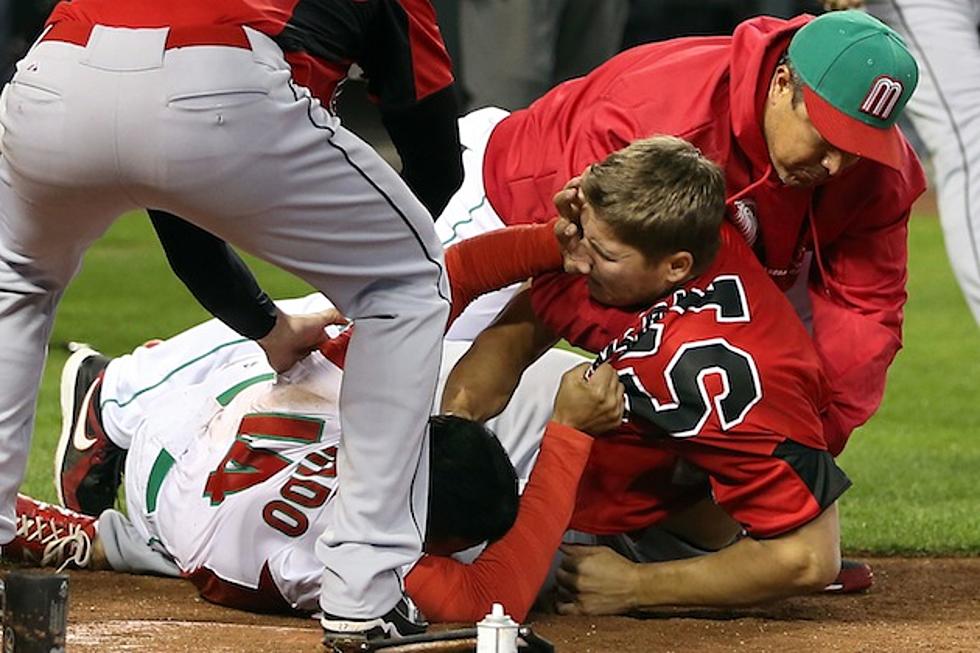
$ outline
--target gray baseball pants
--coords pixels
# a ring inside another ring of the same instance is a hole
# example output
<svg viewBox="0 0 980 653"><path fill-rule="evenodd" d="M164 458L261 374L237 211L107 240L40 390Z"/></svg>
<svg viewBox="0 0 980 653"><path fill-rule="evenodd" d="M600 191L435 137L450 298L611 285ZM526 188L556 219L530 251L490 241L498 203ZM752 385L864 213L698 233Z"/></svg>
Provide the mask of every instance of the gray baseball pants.
<svg viewBox="0 0 980 653"><path fill-rule="evenodd" d="M48 40L36 45L22 62L0 108L4 129L0 146L0 543L13 538L15 494L24 476L38 387L55 309L63 290L78 270L84 251L124 212L149 207L170 211L311 283L358 324L348 354L340 405L344 438L337 465L343 480L334 526L319 539L317 553L325 566L321 607L341 617L371 618L387 612L401 597L399 567L418 558L425 526L429 464L422 447L434 393L449 302L440 246L427 211L382 159L293 81L281 51L268 37L246 29L252 49L212 46L165 49L167 29L95 28L86 47Z"/></svg>

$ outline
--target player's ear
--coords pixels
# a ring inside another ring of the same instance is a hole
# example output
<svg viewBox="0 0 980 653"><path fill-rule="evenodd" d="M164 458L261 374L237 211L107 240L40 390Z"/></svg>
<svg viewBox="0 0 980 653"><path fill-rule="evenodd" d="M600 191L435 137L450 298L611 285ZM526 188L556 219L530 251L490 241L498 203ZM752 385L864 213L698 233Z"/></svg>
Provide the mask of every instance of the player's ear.
<svg viewBox="0 0 980 653"><path fill-rule="evenodd" d="M792 93L794 90L792 74L788 66L784 64L780 64L775 70L771 79L768 96L770 100L773 100L783 93L788 92Z"/></svg>
<svg viewBox="0 0 980 653"><path fill-rule="evenodd" d="M678 284L687 280L692 274L694 263L694 257L690 252L682 250L667 256L663 262L667 281L671 284Z"/></svg>

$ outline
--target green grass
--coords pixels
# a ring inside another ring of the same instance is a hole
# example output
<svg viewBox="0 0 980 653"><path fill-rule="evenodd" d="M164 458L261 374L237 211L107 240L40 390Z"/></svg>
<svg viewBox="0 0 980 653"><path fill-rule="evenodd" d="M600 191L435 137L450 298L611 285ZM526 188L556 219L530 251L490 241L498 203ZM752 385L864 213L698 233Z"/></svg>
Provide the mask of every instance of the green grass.
<svg viewBox="0 0 980 653"><path fill-rule="evenodd" d="M980 411L975 404L980 380L980 331L972 320L949 269L937 220L916 218L911 225L910 299L906 314L905 347L892 368L885 401L878 415L854 436L840 462L856 484L842 499L843 538L847 549L883 553L980 554L980 492L976 489L980 462ZM83 270L67 292L60 307L40 399L36 433L24 491L48 500L53 499L51 455L59 431L58 374L67 354L62 344L68 340L88 341L107 354L122 354L150 337L166 337L207 317L170 272L143 215L121 219L88 254ZM276 298L307 293L304 283L269 266L250 260L265 289Z"/></svg>
<svg viewBox="0 0 980 653"><path fill-rule="evenodd" d="M885 553L980 553L980 491L977 486L980 463L980 408L977 403L980 380L980 333L953 278L947 261L938 220L923 218L911 222L909 301L906 307L905 344L890 371L885 400L877 415L853 436L839 461L855 483L841 502L844 543L848 548Z"/></svg>

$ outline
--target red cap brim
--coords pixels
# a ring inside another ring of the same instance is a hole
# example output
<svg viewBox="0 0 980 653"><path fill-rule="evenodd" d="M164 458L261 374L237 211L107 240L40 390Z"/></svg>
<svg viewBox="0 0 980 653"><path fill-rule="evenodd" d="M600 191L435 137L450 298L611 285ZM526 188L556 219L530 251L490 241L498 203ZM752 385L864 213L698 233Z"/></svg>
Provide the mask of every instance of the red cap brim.
<svg viewBox="0 0 980 653"><path fill-rule="evenodd" d="M803 85L804 101L810 120L823 138L835 147L845 152L873 160L897 170L901 169L904 153L903 139L897 126L881 129L868 125L845 114L832 106L807 86Z"/></svg>

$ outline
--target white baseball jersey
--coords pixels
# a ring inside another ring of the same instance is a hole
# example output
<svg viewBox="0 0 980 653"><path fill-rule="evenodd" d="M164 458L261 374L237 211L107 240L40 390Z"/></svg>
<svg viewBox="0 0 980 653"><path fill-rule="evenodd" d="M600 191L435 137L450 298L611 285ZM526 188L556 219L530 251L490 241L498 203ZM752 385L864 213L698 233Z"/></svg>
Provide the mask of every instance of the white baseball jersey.
<svg viewBox="0 0 980 653"><path fill-rule="evenodd" d="M110 364L103 384L102 405L106 431L114 441L129 448L126 466L126 491L129 516L142 536L166 550L208 598L237 606L236 595L248 596L249 606L282 607L281 596L289 606L306 611L315 610L323 569L315 554L317 536L333 527L333 500L337 482L335 462L340 435L337 409L342 370L317 353L276 381L254 343L242 340L213 320L150 349L141 349ZM551 351L526 372L509 407L489 424L497 433L523 481L529 476L562 372L584 360L569 352ZM446 343L440 386L468 344ZM322 309L323 297L315 296L279 305L292 312Z"/></svg>

